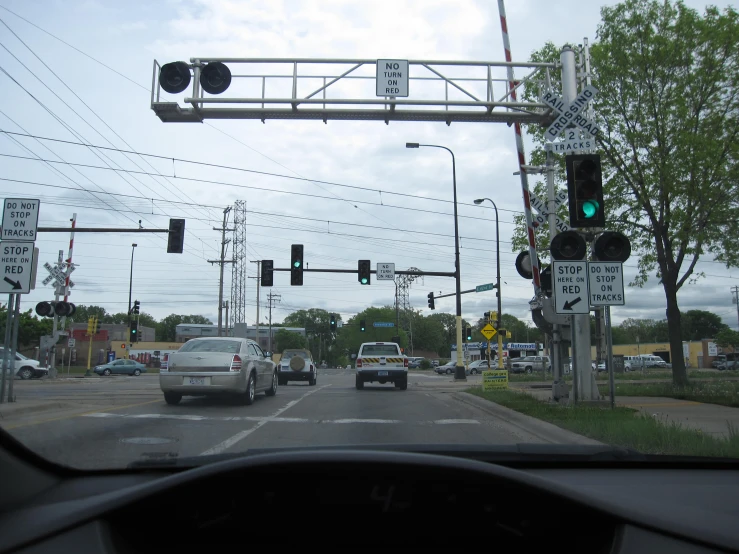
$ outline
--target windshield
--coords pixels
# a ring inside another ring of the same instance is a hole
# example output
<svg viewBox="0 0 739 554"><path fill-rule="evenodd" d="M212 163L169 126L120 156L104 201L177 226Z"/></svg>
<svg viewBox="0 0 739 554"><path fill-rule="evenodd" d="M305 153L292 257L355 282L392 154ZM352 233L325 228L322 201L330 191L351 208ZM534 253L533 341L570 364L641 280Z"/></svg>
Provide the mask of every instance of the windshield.
<svg viewBox="0 0 739 554"><path fill-rule="evenodd" d="M398 355L398 347L394 345L363 345L361 355L364 356L387 356Z"/></svg>
<svg viewBox="0 0 739 554"><path fill-rule="evenodd" d="M252 454L255 449L325 446L441 445L458 451L504 445L517 453L543 441L565 447L592 442L649 453L739 458L739 189L739 17L736 0L598 0L586 2L452 0L364 2L190 0L168 2L16 0L0 2L0 150L3 211L0 238L0 336L6 352L20 352L0 376L0 429L52 462L87 469L121 469L129 464ZM566 431L541 434L542 422Z"/></svg>
<svg viewBox="0 0 739 554"><path fill-rule="evenodd" d="M230 353L239 353L242 344L238 341L210 340L190 340L181 347L178 352L182 353L191 352L207 352Z"/></svg>

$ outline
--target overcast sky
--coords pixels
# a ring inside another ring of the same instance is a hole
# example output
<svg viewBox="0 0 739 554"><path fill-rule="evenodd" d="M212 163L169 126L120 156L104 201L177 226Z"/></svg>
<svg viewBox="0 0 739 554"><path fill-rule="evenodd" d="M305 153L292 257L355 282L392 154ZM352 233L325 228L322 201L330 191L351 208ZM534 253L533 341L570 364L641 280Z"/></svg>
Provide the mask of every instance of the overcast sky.
<svg viewBox="0 0 739 554"><path fill-rule="evenodd" d="M523 209L513 130L505 124L380 122L210 120L206 123L162 123L149 107L153 63L204 57L285 57L504 61L497 2L489 0L349 1L226 1L212 0L127 2L4 0L0 12L0 129L65 140L372 189L378 192L97 150L3 134L0 138L0 154L126 169L114 171L3 157L0 174L3 196L41 199L40 226L67 226L74 212L79 226L167 228L170 216L188 219L184 255L166 254L166 241L160 234L76 234L74 246L73 303L102 305L111 313L127 310L131 243L136 243L132 294L153 317L191 313L217 320L219 266L206 262L219 258L222 209L241 199L247 204L247 250L250 260L274 259L276 267L288 267L291 243L304 243L307 266L356 269L358 259L395 263L397 270L413 267L429 271L453 271L453 235L451 165L448 153L437 149L406 150L406 141L445 145L456 154L461 244L462 290L495 280L494 211L471 204L476 197L494 198L500 210L503 310L530 321L531 284L516 274L511 243L513 216ZM574 10L569 3L540 0L508 1L508 23L513 61L524 61L548 40L558 44L596 38L600 6L614 2L581 2ZM316 307L341 313L344 319L367 307L394 303L394 283L373 281L370 287L358 285L355 275L306 273L304 287L290 287L287 273L276 273L273 292L281 297L272 315L275 322L296 309ZM739 273L707 258L696 267L707 276L680 292L680 308L712 310L736 330L737 318L729 287L739 284ZM655 278L644 289L627 289L625 306L612 309L616 324L627 317L664 319L664 295ZM42 253L37 288L23 299L24 310L53 297L53 288L42 285L44 262L54 263L61 248L66 258L69 234L41 233L36 243ZM454 291L454 279L427 277L411 285L411 304L427 313L426 294ZM496 305L493 291L463 296L463 316L474 321ZM256 317L256 281L249 278L245 319L252 325ZM431 95L430 83L411 81L411 98ZM454 313L454 297L436 301L437 310ZM443 202L391 195L389 191L447 200ZM231 297L230 269L227 265L224 298ZM635 273L636 259L626 262L627 278ZM702 11L705 3L691 0L685 3ZM86 54L112 67L119 75L91 60ZM355 81L346 90L367 91ZM249 276L256 275L256 264L248 264ZM271 68L289 75L290 67Z"/></svg>

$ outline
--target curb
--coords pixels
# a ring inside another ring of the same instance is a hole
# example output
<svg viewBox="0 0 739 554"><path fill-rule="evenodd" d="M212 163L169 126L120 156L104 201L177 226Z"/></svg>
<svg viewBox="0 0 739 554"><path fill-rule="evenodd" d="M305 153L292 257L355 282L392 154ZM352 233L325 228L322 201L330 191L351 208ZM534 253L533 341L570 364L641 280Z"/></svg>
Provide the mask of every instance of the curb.
<svg viewBox="0 0 739 554"><path fill-rule="evenodd" d="M0 405L0 419L5 419L15 415L20 415L57 409L65 409L71 407L71 405L63 403L54 402L15 408L18 403L16 402Z"/></svg>
<svg viewBox="0 0 739 554"><path fill-rule="evenodd" d="M550 443L588 445L603 445L606 444L564 429L555 425L524 414L466 392L452 393L457 400L486 412L543 440Z"/></svg>

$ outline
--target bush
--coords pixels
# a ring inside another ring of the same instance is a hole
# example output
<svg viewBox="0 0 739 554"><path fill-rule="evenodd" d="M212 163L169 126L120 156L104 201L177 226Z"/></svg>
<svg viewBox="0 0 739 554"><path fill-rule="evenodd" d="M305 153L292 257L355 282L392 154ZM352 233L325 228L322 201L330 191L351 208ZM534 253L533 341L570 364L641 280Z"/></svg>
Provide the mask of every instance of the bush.
<svg viewBox="0 0 739 554"><path fill-rule="evenodd" d="M426 359L423 359L420 363L420 369L426 370L430 369L432 365L430 361Z"/></svg>

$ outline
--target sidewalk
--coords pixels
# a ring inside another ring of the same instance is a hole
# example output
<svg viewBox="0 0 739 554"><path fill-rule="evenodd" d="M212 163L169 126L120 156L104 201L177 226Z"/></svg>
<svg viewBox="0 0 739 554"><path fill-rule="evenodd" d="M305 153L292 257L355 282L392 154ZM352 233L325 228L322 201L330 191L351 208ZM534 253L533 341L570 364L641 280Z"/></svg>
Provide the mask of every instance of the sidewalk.
<svg viewBox="0 0 739 554"><path fill-rule="evenodd" d="M739 434L739 409L720 405L704 403L665 397L641 397L617 396L615 400L617 406L632 408L654 418L667 425L674 423L686 428L700 430L707 434L720 438L729 438L732 428ZM551 396L551 389L530 389L522 387L510 387L514 390L527 393L541 400L549 400Z"/></svg>

